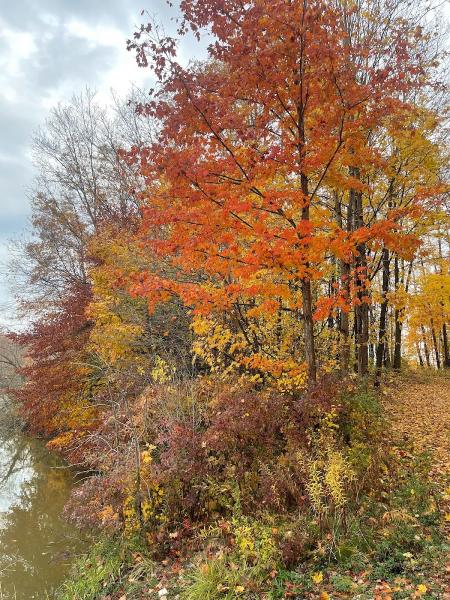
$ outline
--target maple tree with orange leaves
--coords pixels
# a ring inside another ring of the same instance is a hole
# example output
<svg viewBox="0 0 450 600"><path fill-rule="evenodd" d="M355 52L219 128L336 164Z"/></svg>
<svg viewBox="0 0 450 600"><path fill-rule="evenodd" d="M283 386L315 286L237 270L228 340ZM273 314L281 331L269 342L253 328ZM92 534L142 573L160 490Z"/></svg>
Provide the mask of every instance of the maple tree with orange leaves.
<svg viewBox="0 0 450 600"><path fill-rule="evenodd" d="M408 218L417 218L430 198L435 198L440 182L424 187L419 180L406 206L391 205L368 220L367 198L374 193L370 176L376 166L379 178L390 179L392 169L384 138L389 135L394 146L418 110L407 98L433 81L427 80L426 59L420 53L421 34L400 20L391 25L389 40L376 27L366 37L354 38L351 23L357 9L342 10L328 2L279 2L253 2L245 6L235 2L183 2L184 19L179 32L209 27L215 36L207 63L184 68L177 62L175 40L158 36L158 31L150 24L138 31L128 48L136 50L138 63L153 68L160 85L150 102L139 107L141 113L161 123L157 141L147 148L130 152L127 159L139 162L148 186L143 195L143 242L158 256L170 256L178 277L167 279L154 272L141 273L133 292L147 296L151 306L175 293L198 314L232 313L252 348L251 366L265 365L271 349L250 335L248 322L252 315L289 312L303 325L302 353L306 362L309 382L317 379L317 357L314 323L325 319L333 308L340 307L341 319L354 306L359 373L368 371L368 306L370 302L368 256L372 248L381 244L401 255L411 255L419 240L404 225ZM331 297L324 298L320 283L327 274L330 260L339 260L342 266ZM344 194L346 198L336 210L331 198ZM343 327L343 337L348 337L348 325Z"/></svg>

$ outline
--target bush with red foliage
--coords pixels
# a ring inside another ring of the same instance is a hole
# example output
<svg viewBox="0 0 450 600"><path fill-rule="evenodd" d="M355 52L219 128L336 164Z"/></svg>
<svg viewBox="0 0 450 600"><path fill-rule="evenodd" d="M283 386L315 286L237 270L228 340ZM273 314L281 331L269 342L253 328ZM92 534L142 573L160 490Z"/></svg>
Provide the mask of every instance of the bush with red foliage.
<svg viewBox="0 0 450 600"><path fill-rule="evenodd" d="M273 391L259 391L251 387L231 390L220 390L215 398L208 398L198 402L201 407L201 416L195 423L172 407L170 416L165 412L162 417L155 408L149 412L150 428L153 433L153 443L157 444L155 466L155 473L166 494L166 506L170 522L179 522L186 517L195 520L209 519L211 513L226 514L236 499L232 496L237 491L242 510L249 514L259 509L273 509L284 512L304 502L304 483L301 473L292 468L292 458L299 449L307 449L310 439L307 433L319 425L320 420L333 406L339 411L339 397L346 386L329 377L301 396L281 394ZM164 403L160 396L158 404Z"/></svg>
<svg viewBox="0 0 450 600"><path fill-rule="evenodd" d="M25 349L24 365L19 371L25 382L20 388L9 390L10 394L19 401L20 410L27 426L31 432L49 438L60 433L55 418L63 409L63 399L80 394L84 384L83 378L80 374L80 357L86 345L91 325L85 314L86 307L91 299L90 287L80 285L71 289L71 293L52 306L30 325L29 329L23 333L13 335L13 340Z"/></svg>

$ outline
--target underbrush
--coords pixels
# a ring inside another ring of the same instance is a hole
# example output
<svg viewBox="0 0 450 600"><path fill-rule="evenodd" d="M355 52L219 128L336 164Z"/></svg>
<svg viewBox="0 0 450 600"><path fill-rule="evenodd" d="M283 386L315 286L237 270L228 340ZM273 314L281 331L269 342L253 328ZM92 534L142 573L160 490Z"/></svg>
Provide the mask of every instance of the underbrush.
<svg viewBox="0 0 450 600"><path fill-rule="evenodd" d="M154 566L147 553L139 540L117 536L102 536L91 548L88 554L81 556L73 567L72 574L60 589L57 596L58 600L95 600L100 598L107 599L123 596L133 598L141 598L141 594L145 593L153 582L152 577Z"/></svg>
<svg viewBox="0 0 450 600"><path fill-rule="evenodd" d="M184 590L180 597L189 600L236 598L264 598L268 599L285 598L380 598L444 598L445 586L444 578L446 547L439 504L443 500L440 493L427 478L428 464L426 457L411 457L384 478L379 496L363 495L347 516L345 524L331 519L323 530L310 511L293 521L274 520L263 529L260 519L246 520L247 542L241 541L239 524L231 523L229 533L233 541L225 551L219 549L214 557L203 555L203 561L184 580ZM249 549L266 548L253 556ZM295 567L287 568L288 562L295 563Z"/></svg>
<svg viewBox="0 0 450 600"><path fill-rule="evenodd" d="M208 380L188 396L169 386L149 393L138 481L130 478L122 496L116 494L118 504L103 506L102 512L114 525L114 537L95 545L91 554L80 562L73 582L67 582L59 600L130 599L172 597L189 600L312 598L441 598L443 593L440 572L444 551L441 508L443 492L430 479L427 456L414 456L408 447L395 446L376 395L367 388L329 379L301 398L241 387L227 390L209 387Z"/></svg>

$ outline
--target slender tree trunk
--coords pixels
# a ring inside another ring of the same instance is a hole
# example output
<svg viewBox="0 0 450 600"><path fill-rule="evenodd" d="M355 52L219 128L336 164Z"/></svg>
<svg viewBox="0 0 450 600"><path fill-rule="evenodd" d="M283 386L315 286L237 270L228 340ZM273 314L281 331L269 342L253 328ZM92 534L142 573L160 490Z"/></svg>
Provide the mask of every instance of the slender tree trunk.
<svg viewBox="0 0 450 600"><path fill-rule="evenodd" d="M305 100L304 96L305 92L303 87L304 71L305 38L302 36L300 41L298 63L298 83L297 116L298 135L297 146L301 188L304 199L301 218L304 223L310 221L310 210L309 185L308 178L304 171L304 151L306 142L305 129L304 112ZM314 383L317 377L316 356L314 334L313 313L311 283L310 275L308 273L309 263L305 264L306 273L302 279L301 285L304 325L305 356L308 370L308 379L309 383Z"/></svg>
<svg viewBox="0 0 450 600"><path fill-rule="evenodd" d="M393 368L397 371L401 369L402 340L402 327L401 316L402 312L400 308L396 308L394 312L395 331L394 334L394 351ZM394 261L394 272L395 290L397 291L399 287L400 280L399 275L399 266L398 257L396 254Z"/></svg>
<svg viewBox="0 0 450 600"><path fill-rule="evenodd" d="M333 297L335 292L336 276L336 260L334 256L331 259L332 269L332 273L330 279L328 283L328 296L331 300ZM335 326L335 320L331 311L327 319L327 325L329 330L333 330Z"/></svg>
<svg viewBox="0 0 450 600"><path fill-rule="evenodd" d="M305 350L305 355L308 368L308 378L310 382L315 382L317 376L314 339L314 330L312 314L312 303L311 284L309 280L305 279L302 282L302 298L304 322Z"/></svg>
<svg viewBox="0 0 450 600"><path fill-rule="evenodd" d="M419 362L421 368L422 366L423 368L424 364L420 349L420 346L418 342L416 342L416 349Z"/></svg>
<svg viewBox="0 0 450 600"><path fill-rule="evenodd" d="M441 363L439 351L438 343L435 330L434 327L434 323L432 318L430 322L431 324L431 331L434 349L435 353L435 357L437 369L441 369Z"/></svg>
<svg viewBox="0 0 450 600"><path fill-rule="evenodd" d="M444 321L442 328L443 353L444 361L444 368L450 368L450 359L448 339L446 323ZM439 258L443 261L443 256L441 238L438 238L438 242ZM441 303L443 315L445 319L444 306L443 301ZM439 269L441 276L442 274L442 266Z"/></svg>
<svg viewBox="0 0 450 600"><path fill-rule="evenodd" d="M304 330L305 356L308 368L308 379L310 383L315 382L317 377L316 357L315 348L314 334L313 311L312 300L311 281L308 274L301 280L302 304L303 308ZM301 181L302 191L306 199L308 198L308 178L303 174L301 174ZM307 200L302 210L302 221L309 221L309 200ZM309 268L307 263L306 268Z"/></svg>
<svg viewBox="0 0 450 600"><path fill-rule="evenodd" d="M377 387L380 383L381 374L385 352L387 345L386 335L387 333L387 317L388 301L387 296L389 289L389 250L384 246L382 253L382 298L380 314L378 343L376 353L376 371L375 384Z"/></svg>
<svg viewBox="0 0 450 600"><path fill-rule="evenodd" d="M390 329L390 343L389 347L390 351L389 358L389 367L393 366L394 355L395 343L395 310L391 312ZM391 318L393 314L394 318Z"/></svg>
<svg viewBox="0 0 450 600"><path fill-rule="evenodd" d="M339 330L341 338L340 359L340 365L342 373L347 373L349 368L350 356L350 339L349 316L349 310L345 310L341 309L339 316ZM346 261L341 259L339 262L340 268L341 285L345 296L346 302L350 303L350 264ZM353 206L350 198L347 208L346 223L346 228L349 233L352 230L353 216ZM343 228L342 208L340 204L337 194L335 200L335 208L339 227Z"/></svg>
<svg viewBox="0 0 450 600"><path fill-rule="evenodd" d="M421 325L421 329L424 347L424 350L426 362L428 368L431 368L430 354L429 351L426 338L426 334L425 329L423 325Z"/></svg>
<svg viewBox="0 0 450 600"><path fill-rule="evenodd" d="M357 370L359 374L363 376L367 374L368 370L368 350L369 328L369 316L366 285L367 269L366 244L363 242L357 245L356 278L357 297L358 302L355 308L357 360ZM354 211L354 217L355 229L364 227L364 222L362 198L362 193L351 189L350 194L353 198L355 210ZM359 178L360 174L359 169L351 167L350 174L354 177Z"/></svg>
<svg viewBox="0 0 450 600"><path fill-rule="evenodd" d="M349 320L349 312L341 309L340 313L339 324L340 332L342 339L340 355L340 362L341 370L345 373L347 373L349 368L350 354L350 343ZM341 271L342 285L346 293L348 300L350 283L349 281L350 271L348 263L341 263Z"/></svg>
<svg viewBox="0 0 450 600"><path fill-rule="evenodd" d="M368 349L369 359L369 360L371 367L375 367L375 355L376 351L374 343L369 343ZM369 305L368 309L369 313L369 331L374 329L374 324L375 326L376 319L372 305ZM370 340L370 335L369 338Z"/></svg>
<svg viewBox="0 0 450 600"><path fill-rule="evenodd" d="M384 362L385 369L390 369L391 365L391 356L389 344L388 340L386 338L385 343Z"/></svg>
<svg viewBox="0 0 450 600"><path fill-rule="evenodd" d="M446 324L444 323L442 327L443 348L444 358L444 368L450 368L450 358L448 341L447 330Z"/></svg>

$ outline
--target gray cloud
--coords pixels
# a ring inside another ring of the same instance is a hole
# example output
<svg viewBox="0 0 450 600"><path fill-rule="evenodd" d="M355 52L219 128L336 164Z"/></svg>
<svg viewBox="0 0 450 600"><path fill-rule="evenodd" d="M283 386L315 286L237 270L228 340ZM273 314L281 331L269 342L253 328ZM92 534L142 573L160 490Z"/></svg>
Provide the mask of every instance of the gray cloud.
<svg viewBox="0 0 450 600"><path fill-rule="evenodd" d="M34 174L30 156L30 143L33 131L43 124L50 109L60 101L68 100L87 86L106 95L112 87L123 95L133 82L151 88L149 77L136 66L133 55L126 52L126 40L130 38L138 25L148 19L140 14L144 7L161 22L170 34L176 26L171 19L176 16L175 9L170 9L164 0L50 0L3 0L0 14L0 324L9 320L4 308L11 305L11 294L8 290L1 266L8 258L8 239L21 236L21 231L26 227L29 214L27 191L31 186ZM194 56L195 52L187 40L182 47L183 56Z"/></svg>
<svg viewBox="0 0 450 600"><path fill-rule="evenodd" d="M52 19L63 21L74 16L79 17L86 21L93 22L98 21L120 25L129 23L133 16L137 17L140 11L148 2L140 0L23 0L14 2L9 2L2 6L2 17L13 26L19 28L31 28L35 30L39 22L46 21L50 15ZM160 8L165 7L162 3Z"/></svg>
<svg viewBox="0 0 450 600"><path fill-rule="evenodd" d="M106 92L111 87L128 87L128 82L123 80L124 76L131 80L139 80L140 74L132 56L126 53L126 42L142 19L140 12L146 0L16 0L11 2L2 2L0 17L0 262L6 263L8 259L8 239L20 236L27 223L29 212L27 189L31 186L34 174L30 158L30 142L33 131L42 124L52 105L68 99L86 86ZM6 310L11 304L11 294L7 286L4 267L0 271L0 323L9 320ZM166 3L160 0L154 9L163 20L168 19Z"/></svg>

